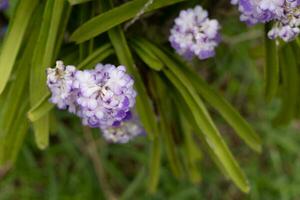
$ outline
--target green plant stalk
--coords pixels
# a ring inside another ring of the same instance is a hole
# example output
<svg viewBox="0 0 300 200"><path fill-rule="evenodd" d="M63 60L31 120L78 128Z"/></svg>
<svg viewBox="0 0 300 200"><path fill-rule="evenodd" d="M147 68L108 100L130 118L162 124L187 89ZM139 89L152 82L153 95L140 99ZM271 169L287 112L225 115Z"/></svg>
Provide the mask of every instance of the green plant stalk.
<svg viewBox="0 0 300 200"><path fill-rule="evenodd" d="M272 24L268 22L265 26L265 59L266 57L265 64L264 72L265 80L265 97L268 103L269 102L273 99L273 97L276 95L279 83L279 64L278 47L276 44L276 40L270 40L268 37L268 32L272 26Z"/></svg>

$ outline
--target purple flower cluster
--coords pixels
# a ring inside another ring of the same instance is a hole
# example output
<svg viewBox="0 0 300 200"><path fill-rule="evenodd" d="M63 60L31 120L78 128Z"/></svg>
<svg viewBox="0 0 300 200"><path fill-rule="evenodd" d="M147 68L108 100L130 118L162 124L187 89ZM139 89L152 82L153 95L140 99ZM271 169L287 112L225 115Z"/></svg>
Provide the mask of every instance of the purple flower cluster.
<svg viewBox="0 0 300 200"><path fill-rule="evenodd" d="M57 61L55 68L47 68L47 84L52 94L50 101L55 104L61 109L67 109L78 116L82 119L83 124L95 128L100 128L106 138L113 142L123 143L128 140L139 134L139 128L130 128L134 122L131 122L131 110L135 104L136 92L133 87L134 82L132 78L127 74L124 66L120 66L116 67L110 64L103 65L101 64L97 64L94 70L78 70L73 66L64 66L63 61Z"/></svg>
<svg viewBox="0 0 300 200"><path fill-rule="evenodd" d="M177 53L183 56L188 59L190 59L196 56L200 59L206 59L215 56L215 47L219 44L220 40L219 30L220 26L217 20L209 19L207 11L200 6L197 6L193 9L181 10L179 17L175 18L175 24L171 30L171 34L169 38L172 47L176 49Z"/></svg>
<svg viewBox="0 0 300 200"><path fill-rule="evenodd" d="M300 24L300 0L231 0L231 3L238 5L239 10L241 13L240 20L245 22L250 25L253 25L259 23L274 22L272 29L268 33L268 38L273 39L280 38L287 42L292 40L299 34L300 30L299 28Z"/></svg>
<svg viewBox="0 0 300 200"><path fill-rule="evenodd" d="M0 0L0 10L4 10L8 8L9 6L9 0Z"/></svg>

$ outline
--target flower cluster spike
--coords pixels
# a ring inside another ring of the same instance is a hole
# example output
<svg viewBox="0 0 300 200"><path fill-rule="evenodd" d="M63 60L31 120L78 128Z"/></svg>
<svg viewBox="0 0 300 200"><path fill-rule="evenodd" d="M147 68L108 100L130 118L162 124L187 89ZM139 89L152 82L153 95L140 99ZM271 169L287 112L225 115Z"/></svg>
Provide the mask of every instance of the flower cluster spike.
<svg viewBox="0 0 300 200"><path fill-rule="evenodd" d="M245 22L249 25L253 25L259 23L274 22L272 29L268 33L268 38L273 39L280 38L287 42L292 40L296 38L300 32L299 25L300 27L300 0L231 0L232 4L238 5L239 10L241 13L240 20Z"/></svg>
<svg viewBox="0 0 300 200"><path fill-rule="evenodd" d="M56 68L47 68L47 84L52 95L50 99L51 102L61 109L68 109L68 111L75 114L81 118L83 124L93 128L100 128L102 131L105 138L112 142L125 143L142 132L140 127L132 118L131 110L132 110L135 104L136 92L133 87L134 81L126 72L126 68L123 66L116 66L109 64L97 64L95 68L96 69L79 71L73 66L64 66L63 61L56 61Z"/></svg>
<svg viewBox="0 0 300 200"><path fill-rule="evenodd" d="M219 45L220 40L220 36L219 32L220 26L217 20L208 18L208 12L200 6L197 6L193 9L189 9L181 11L179 16L175 20L175 24L171 30L171 34L169 38L170 43L177 53L183 56L187 59L190 59L196 56L200 59L206 59L215 56L215 47Z"/></svg>

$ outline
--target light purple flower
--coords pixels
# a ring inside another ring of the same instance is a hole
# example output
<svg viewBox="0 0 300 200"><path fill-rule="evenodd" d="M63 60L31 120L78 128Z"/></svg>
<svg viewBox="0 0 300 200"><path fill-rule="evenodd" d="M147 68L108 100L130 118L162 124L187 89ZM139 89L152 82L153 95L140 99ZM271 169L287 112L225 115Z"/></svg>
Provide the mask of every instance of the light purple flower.
<svg viewBox="0 0 300 200"><path fill-rule="evenodd" d="M47 71L47 83L48 87L51 92L51 96L50 101L54 104L56 104L59 109L68 109L70 112L75 113L76 111L76 106L74 100L74 96L76 96L75 91L72 86L73 85L74 77L76 70L77 69L73 66L64 66L63 62L61 61L57 61L56 63L56 67L54 68L48 68Z"/></svg>
<svg viewBox="0 0 300 200"><path fill-rule="evenodd" d="M73 85L74 88L78 90L79 94L76 103L80 106L82 111L80 115L83 119L83 123L92 127L100 127L111 126L114 122L122 120L134 105L135 103L136 92L133 88L133 79L127 74L124 66L114 67L116 66L108 64L106 65L98 64L94 70L76 71L75 78Z"/></svg>
<svg viewBox="0 0 300 200"><path fill-rule="evenodd" d="M270 39L280 38L287 42L293 40L299 34L300 18L300 0L232 0L231 3L238 5L239 10L241 13L240 19L250 25L253 25L259 23L264 23L272 21L274 23L273 28L269 31L268 35Z"/></svg>
<svg viewBox="0 0 300 200"><path fill-rule="evenodd" d="M179 17L175 19L175 24L171 30L171 34L169 40L173 48L181 55L188 59L190 59L196 56L200 59L204 59L215 56L215 47L219 44L220 40L220 36L218 32L220 28L218 21L213 19L209 19L207 11L200 6L197 6L193 9L181 10Z"/></svg>
<svg viewBox="0 0 300 200"><path fill-rule="evenodd" d="M9 6L9 0L0 0L0 10L4 10L8 8Z"/></svg>
<svg viewBox="0 0 300 200"><path fill-rule="evenodd" d="M109 142L114 143L126 143L138 136L139 136L143 135L144 131L139 122L137 119L131 116L131 112L129 112L126 118L127 119L120 122L116 123L109 127L104 128L100 129L102 130L103 137Z"/></svg>
<svg viewBox="0 0 300 200"><path fill-rule="evenodd" d="M82 71L78 70L73 66L64 66L63 61L56 61L56 68L47 68L47 84L52 95L51 96L50 101L55 104L61 109L67 109L81 118L84 125L101 129L106 139L112 142L124 143L139 134L141 129L136 120L131 120L131 111L135 104L136 92L133 87L134 82L132 78L127 74L124 66L116 66L109 64L104 65L100 64L97 64L95 69Z"/></svg>

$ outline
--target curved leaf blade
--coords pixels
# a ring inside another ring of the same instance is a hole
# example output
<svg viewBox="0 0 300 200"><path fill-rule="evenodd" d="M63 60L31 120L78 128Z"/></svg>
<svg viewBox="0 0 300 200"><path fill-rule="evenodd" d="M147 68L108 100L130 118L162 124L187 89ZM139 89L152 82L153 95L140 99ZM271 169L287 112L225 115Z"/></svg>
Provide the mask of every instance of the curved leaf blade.
<svg viewBox="0 0 300 200"><path fill-rule="evenodd" d="M249 192L250 189L248 181L236 160L234 158L226 144L222 138L218 130L214 124L211 118L202 101L197 94L195 89L192 84L186 76L179 70L180 66L171 58L161 50L157 47L148 42L148 47L151 48L152 52L156 54L159 59L164 62L169 69L163 69L164 73L170 81L177 89L188 106L193 116L198 127L203 131L205 140L213 150L215 154L222 164L228 175L239 188L244 192Z"/></svg>
<svg viewBox="0 0 300 200"><path fill-rule="evenodd" d="M38 3L38 0L24 0L20 1L13 18L9 28L9 31L6 37L3 45L1 50L0 59L0 94L2 93L9 79L11 72L16 61L17 56L21 48L23 42L24 36L26 31L32 15Z"/></svg>
<svg viewBox="0 0 300 200"><path fill-rule="evenodd" d="M147 0L134 0L112 9L91 19L75 30L70 39L75 42L80 43L90 39L128 20L134 17L143 7L147 2ZM181 2L185 0L155 0L153 3L146 11L147 12L164 7L170 5Z"/></svg>

